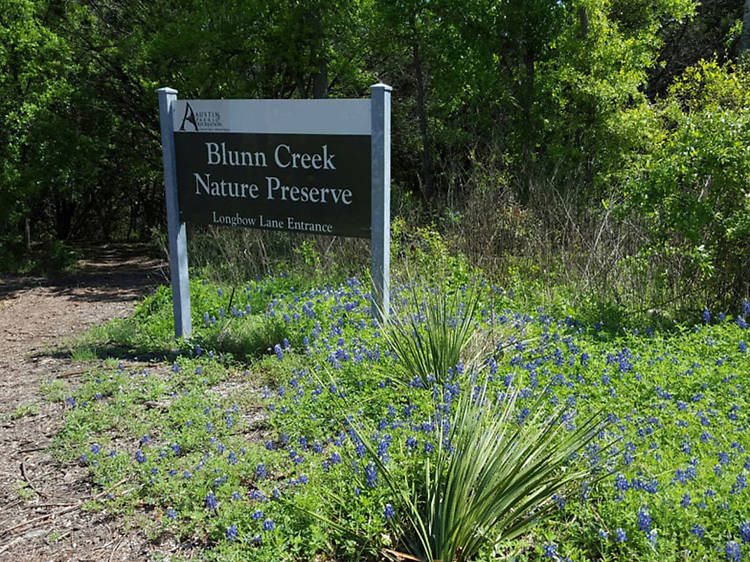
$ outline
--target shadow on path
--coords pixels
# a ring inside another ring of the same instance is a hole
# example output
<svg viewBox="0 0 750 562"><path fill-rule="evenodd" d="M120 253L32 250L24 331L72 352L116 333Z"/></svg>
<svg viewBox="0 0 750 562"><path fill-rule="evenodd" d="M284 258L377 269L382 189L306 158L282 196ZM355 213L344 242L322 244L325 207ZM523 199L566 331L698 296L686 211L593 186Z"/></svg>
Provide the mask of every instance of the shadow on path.
<svg viewBox="0 0 750 562"><path fill-rule="evenodd" d="M41 287L48 289L55 295L74 301L87 302L98 302L130 300L140 298L155 286L168 282L168 263L162 259L149 256L150 246L146 244L124 243L82 248L85 258L78 261L76 274L52 278L8 275L0 274L0 302L17 297L22 292Z"/></svg>

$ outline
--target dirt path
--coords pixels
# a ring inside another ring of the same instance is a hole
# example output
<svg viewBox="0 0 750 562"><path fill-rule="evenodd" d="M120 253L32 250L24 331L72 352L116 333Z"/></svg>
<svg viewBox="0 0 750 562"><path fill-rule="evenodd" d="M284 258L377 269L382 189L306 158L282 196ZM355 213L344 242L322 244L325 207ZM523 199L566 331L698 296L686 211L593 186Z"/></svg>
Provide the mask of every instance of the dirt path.
<svg viewBox="0 0 750 562"><path fill-rule="evenodd" d="M119 521L104 513L90 514L77 509L78 503L92 498L92 490L84 468L59 465L45 450L62 423L63 407L58 403L47 403L39 391L44 381L69 380L60 376L86 367L52 350L72 336L110 319L130 315L136 301L165 280L165 263L145 257L144 248L136 245L114 245L92 250L78 275L53 281L0 276L0 449L3 453L0 457L0 560L137 560L149 558L155 549L139 532L127 532Z"/></svg>

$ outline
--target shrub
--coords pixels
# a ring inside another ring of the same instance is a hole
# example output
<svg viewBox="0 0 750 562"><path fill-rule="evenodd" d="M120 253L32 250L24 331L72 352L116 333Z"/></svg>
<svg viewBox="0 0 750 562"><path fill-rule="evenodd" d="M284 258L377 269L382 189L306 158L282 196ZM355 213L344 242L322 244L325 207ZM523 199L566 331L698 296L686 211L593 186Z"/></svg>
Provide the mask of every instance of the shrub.
<svg viewBox="0 0 750 562"><path fill-rule="evenodd" d="M674 288L675 297L694 306L726 298L736 306L750 292L750 280L746 274L750 265L750 157L750 74L746 69L709 62L702 62L688 70L671 88L668 97L658 109L663 131L650 150L637 159L627 174L622 208L640 221L648 231L648 244L635 256L639 260L651 264L664 263L678 265L680 286ZM665 272L674 279L675 269Z"/></svg>

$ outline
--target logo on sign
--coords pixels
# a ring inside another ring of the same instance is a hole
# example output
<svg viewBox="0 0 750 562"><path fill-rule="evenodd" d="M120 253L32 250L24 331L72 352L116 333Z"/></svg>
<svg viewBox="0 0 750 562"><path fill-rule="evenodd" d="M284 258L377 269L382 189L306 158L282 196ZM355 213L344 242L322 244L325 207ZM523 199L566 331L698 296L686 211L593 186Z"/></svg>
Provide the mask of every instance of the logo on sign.
<svg viewBox="0 0 750 562"><path fill-rule="evenodd" d="M179 131L185 131L185 123L187 122L193 125L195 131L198 131L198 126L196 120L195 115L192 108L189 103L186 103L185 112Z"/></svg>
<svg viewBox="0 0 750 562"><path fill-rule="evenodd" d="M179 130L184 132L186 123L192 125L194 131L218 130L223 129L223 124L220 112L216 111L201 111L195 112L188 102L186 102L185 112Z"/></svg>

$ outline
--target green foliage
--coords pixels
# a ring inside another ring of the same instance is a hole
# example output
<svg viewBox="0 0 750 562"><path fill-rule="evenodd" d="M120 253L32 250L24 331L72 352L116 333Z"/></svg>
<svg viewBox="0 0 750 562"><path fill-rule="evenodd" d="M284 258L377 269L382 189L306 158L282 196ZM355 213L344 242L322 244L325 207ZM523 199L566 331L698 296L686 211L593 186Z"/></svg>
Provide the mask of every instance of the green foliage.
<svg viewBox="0 0 750 562"><path fill-rule="evenodd" d="M235 290L209 282L193 285L196 337L152 364L112 361L83 375L75 389L58 381L44 391L65 403L65 424L54 444L59 460L83 464L104 493L95 506L128 517L152 536L171 534L200 548L199 558L222 560L372 560L408 551L423 557L456 556L483 562L512 557L531 562L552 552L581 561L635 559L647 561L715 558L729 541L741 542L740 525L748 521L748 400L743 391L749 363L745 309L729 321L712 310L702 326L678 326L669 333L652 333L649 325L606 331L562 295L534 295L543 285L526 287L526 293L480 284L471 336L499 343L472 368L456 369L441 384L395 384L403 365L390 348L382 328L372 323L367 287L356 280L313 287L282 276L252 281ZM172 309L168 291L160 291L143 301L130 340L158 352L171 328L161 313ZM227 342L272 338L264 325L280 322L289 345L281 341L273 354L254 355L248 342L228 354ZM417 293L419 311L434 297L449 308L465 296L465 311L474 298L468 290L449 289L450 296ZM394 303L414 300L414 288L393 284ZM524 490L534 466L543 485ZM488 527L507 504L519 507ZM540 512L524 512L525 502L538 500ZM565 447L586 444L576 455L568 456ZM231 313L248 303L252 311L248 316ZM652 519L644 531L643 511ZM511 482L507 493L492 493ZM111 350L126 342L110 341ZM594 425L605 416L607 426ZM550 309L535 309L543 301Z"/></svg>
<svg viewBox="0 0 750 562"><path fill-rule="evenodd" d="M230 354L236 359L241 361L271 353L275 345L279 344L290 335L282 319L263 315L255 315L245 319L232 319L216 324L214 329L208 331L201 339L207 348L217 350Z"/></svg>
<svg viewBox="0 0 750 562"><path fill-rule="evenodd" d="M750 76L744 68L705 62L687 71L673 86L658 110L661 125L658 138L626 173L623 209L635 215L649 232L649 242L639 253L638 259L653 263L657 259L679 259L683 264L677 298L690 299L697 297L706 304L737 304L750 290L746 273L750 264L750 190L750 155L747 150L750 140Z"/></svg>
<svg viewBox="0 0 750 562"><path fill-rule="evenodd" d="M466 257L459 253L452 252L446 241L437 229L433 227L421 227L413 230L408 223L402 219L396 219L391 226L391 258L394 265L394 277L408 280L420 276L425 279L430 279L447 289L454 290L470 282L472 278L477 276L478 272L468 261Z"/></svg>
<svg viewBox="0 0 750 562"><path fill-rule="evenodd" d="M20 419L27 416L35 416L39 414L39 408L37 404L33 403L26 403L17 407L10 415L10 419L13 420Z"/></svg>

